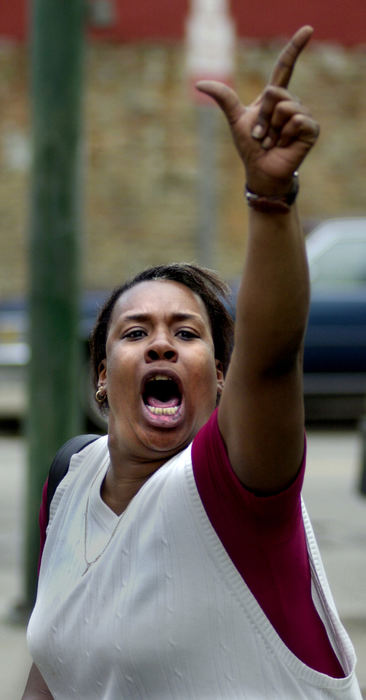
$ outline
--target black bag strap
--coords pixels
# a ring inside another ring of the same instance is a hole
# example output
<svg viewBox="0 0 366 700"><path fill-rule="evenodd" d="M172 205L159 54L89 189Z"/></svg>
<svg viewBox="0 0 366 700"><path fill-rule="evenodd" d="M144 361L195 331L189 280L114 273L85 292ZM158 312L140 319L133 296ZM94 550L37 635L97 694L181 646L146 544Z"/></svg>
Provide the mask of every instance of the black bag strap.
<svg viewBox="0 0 366 700"><path fill-rule="evenodd" d="M48 477L47 492L47 521L48 523L50 505L55 492L58 485L67 473L72 455L78 453L85 447L97 439L102 436L95 434L81 434L70 439L59 448L51 464Z"/></svg>

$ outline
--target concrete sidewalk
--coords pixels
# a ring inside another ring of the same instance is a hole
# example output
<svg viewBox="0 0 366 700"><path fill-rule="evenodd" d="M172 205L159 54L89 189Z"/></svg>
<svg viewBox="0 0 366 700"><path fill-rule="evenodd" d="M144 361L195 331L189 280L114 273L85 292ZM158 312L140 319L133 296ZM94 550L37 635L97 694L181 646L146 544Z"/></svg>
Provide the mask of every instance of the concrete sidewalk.
<svg viewBox="0 0 366 700"><path fill-rule="evenodd" d="M312 430L308 432L308 467L304 490L304 494L311 517L338 609L354 643L358 659L358 678L366 699L366 499L359 496L356 491L359 466L360 441L355 431L332 430L327 432ZM21 569L23 496L25 476L25 443L21 437L0 435L0 645L1 697L5 700L20 700L31 661L26 648L24 627L10 624L7 620L15 604L21 600Z"/></svg>
<svg viewBox="0 0 366 700"><path fill-rule="evenodd" d="M9 624L8 619L17 603L22 600L21 568L23 519L23 499L25 484L25 442L20 438L11 436L7 437L0 434L0 658L1 686L0 697L6 700L19 700L22 694L31 662L26 645L24 626Z"/></svg>

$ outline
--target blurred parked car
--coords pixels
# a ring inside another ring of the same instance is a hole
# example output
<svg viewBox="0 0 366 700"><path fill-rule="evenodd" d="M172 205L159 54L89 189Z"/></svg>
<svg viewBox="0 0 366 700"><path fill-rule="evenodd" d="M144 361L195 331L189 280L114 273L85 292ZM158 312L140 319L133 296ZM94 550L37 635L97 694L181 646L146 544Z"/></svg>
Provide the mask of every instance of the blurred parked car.
<svg viewBox="0 0 366 700"><path fill-rule="evenodd" d="M30 353L27 341L27 329L28 321L27 306L23 297L0 302L0 418L20 418L24 415L26 408L26 367ZM79 391L82 412L85 418L98 427L103 428L105 424L94 401L89 368L89 347L88 340L99 310L110 292L103 290L101 291L86 291L82 293L80 320L80 335L82 346L82 367Z"/></svg>
<svg viewBox="0 0 366 700"><path fill-rule="evenodd" d="M307 237L307 248L311 275L312 291L309 320L305 341L304 362L304 387L306 414L309 419L357 419L365 412L366 380L366 218L345 218L324 221Z"/></svg>
<svg viewBox="0 0 366 700"><path fill-rule="evenodd" d="M310 312L304 350L304 389L306 416L307 420L329 419L357 419L365 412L366 380L366 218L344 218L324 221L307 236L307 245L312 285ZM25 409L25 369L29 355L26 339L27 315L23 299L0 303L0 416L13 417L21 416ZM103 425L93 398L88 367L88 337L99 309L109 292L84 292L82 299L80 325L84 362L80 392L84 415L99 427ZM233 297L237 292L233 284Z"/></svg>
<svg viewBox="0 0 366 700"><path fill-rule="evenodd" d="M366 410L366 218L342 218L325 220L308 234L306 241L312 287L309 318L304 346L304 393L306 418L308 422L320 420L357 420ZM234 300L237 292L238 280L232 286Z"/></svg>

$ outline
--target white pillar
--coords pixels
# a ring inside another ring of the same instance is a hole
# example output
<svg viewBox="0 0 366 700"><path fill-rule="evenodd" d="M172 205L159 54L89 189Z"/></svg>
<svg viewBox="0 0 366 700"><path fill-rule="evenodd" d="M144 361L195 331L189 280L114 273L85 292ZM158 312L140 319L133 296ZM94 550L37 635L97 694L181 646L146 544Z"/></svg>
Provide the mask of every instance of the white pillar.
<svg viewBox="0 0 366 700"><path fill-rule="evenodd" d="M232 78L233 70L234 40L234 25L229 15L227 0L191 0L190 11L186 25L186 66L192 97L196 104L197 116L197 139L198 143L197 162L197 207L196 256L199 263L208 267L216 267L217 211L216 152L216 124L218 117L218 110L211 99L194 89L194 84L201 79L213 79L230 83Z"/></svg>
<svg viewBox="0 0 366 700"><path fill-rule="evenodd" d="M187 72L191 80L196 80L205 78L230 81L233 73L233 60L235 39L234 24L229 14L227 0L191 0L190 10L186 26L186 56Z"/></svg>

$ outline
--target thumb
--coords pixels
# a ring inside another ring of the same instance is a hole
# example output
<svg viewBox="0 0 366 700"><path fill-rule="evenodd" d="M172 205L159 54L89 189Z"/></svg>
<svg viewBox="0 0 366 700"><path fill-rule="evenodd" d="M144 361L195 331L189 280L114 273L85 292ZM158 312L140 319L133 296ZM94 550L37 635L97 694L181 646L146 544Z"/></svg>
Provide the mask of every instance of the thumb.
<svg viewBox="0 0 366 700"><path fill-rule="evenodd" d="M218 105L224 113L230 125L233 125L241 116L245 112L245 108L241 103L238 96L234 90L227 85L221 82L210 80L202 80L196 83L196 88L201 92L211 97Z"/></svg>

